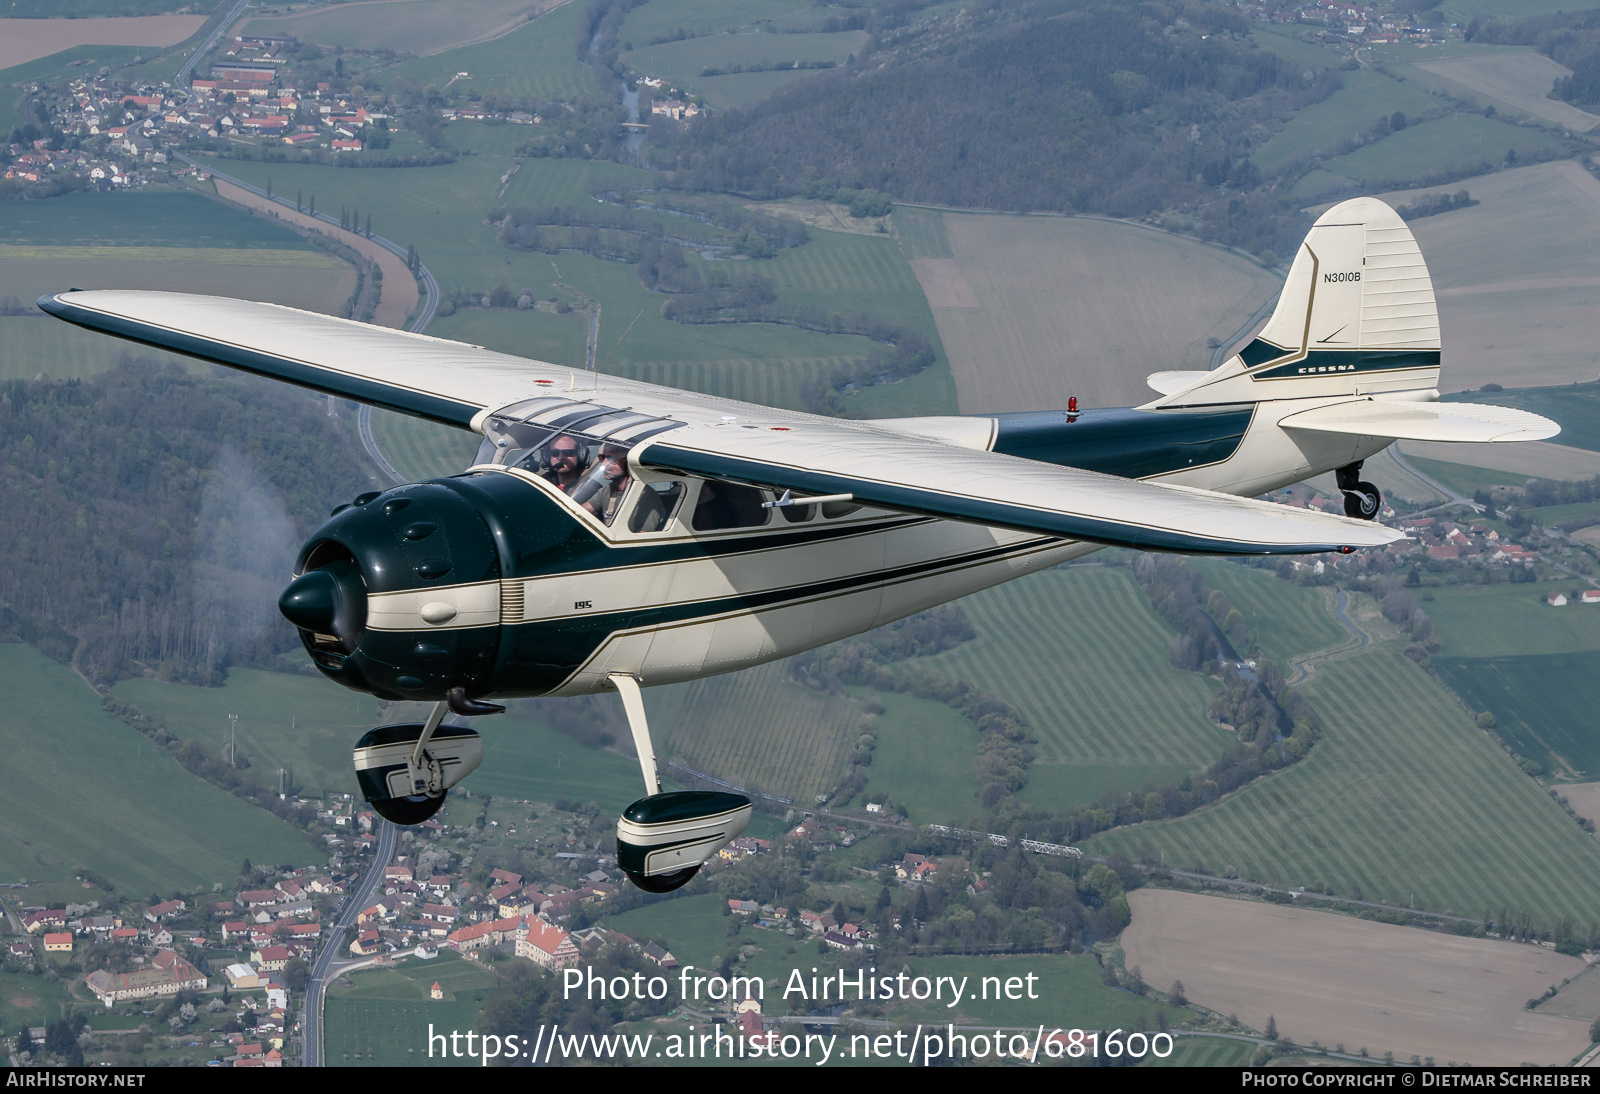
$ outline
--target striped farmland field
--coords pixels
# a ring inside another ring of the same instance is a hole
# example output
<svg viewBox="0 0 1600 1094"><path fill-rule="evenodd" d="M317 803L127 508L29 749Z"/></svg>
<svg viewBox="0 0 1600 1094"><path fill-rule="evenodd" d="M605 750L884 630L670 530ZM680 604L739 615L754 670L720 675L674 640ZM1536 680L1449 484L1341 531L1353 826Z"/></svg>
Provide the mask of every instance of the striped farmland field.
<svg viewBox="0 0 1600 1094"><path fill-rule="evenodd" d="M613 370L632 378L669 387L702 392L766 406L799 408L799 387L803 382L821 380L837 368L855 366L861 358L833 357L747 359L693 361L629 361L625 367Z"/></svg>
<svg viewBox="0 0 1600 1094"><path fill-rule="evenodd" d="M686 685L681 707L665 734L665 750L692 767L730 782L805 801L832 789L841 774L845 755L855 742L861 711L854 701L817 692L788 681L786 662L777 662L731 674L705 679Z"/></svg>
<svg viewBox="0 0 1600 1094"><path fill-rule="evenodd" d="M1245 877L1285 887L1303 885L1377 901L1475 917L1486 911L1525 910L1549 924L1562 915L1588 925L1600 903L1600 848L1424 674L1400 653L1401 643L1387 642L1347 659L1326 663L1303 689L1325 725L1322 739L1306 759L1190 816L1114 830L1086 842L1095 853L1163 854L1167 863L1198 864L1213 872L1231 864Z"/></svg>
<svg viewBox="0 0 1600 1094"><path fill-rule="evenodd" d="M1277 578L1271 571L1213 559L1192 559L1191 564L1212 588L1221 590L1244 616L1246 628L1263 655L1288 676L1288 661L1293 657L1339 645L1353 637L1333 617L1327 606L1327 595L1322 589L1295 585Z"/></svg>
<svg viewBox="0 0 1600 1094"><path fill-rule="evenodd" d="M372 432L379 449L398 471L412 481L455 474L469 466L478 445L478 438L464 431L391 412L375 409L372 413Z"/></svg>
<svg viewBox="0 0 1600 1094"><path fill-rule="evenodd" d="M1044 764L1202 765L1213 761L1230 742L1230 735L1206 718L1215 685L1203 676L1174 669L1168 661L1170 630L1154 613L1129 571L1114 567L1084 566L1048 571L982 592L960 602L980 637L929 660L930 667L999 694L1014 705L1040 740L1034 749Z"/></svg>
<svg viewBox="0 0 1600 1094"><path fill-rule="evenodd" d="M1143 1066L1166 1067L1241 1067L1248 1063L1256 1046L1252 1042L1240 1039L1187 1035L1176 1038L1170 1055L1164 1058L1149 1054L1141 1062Z"/></svg>

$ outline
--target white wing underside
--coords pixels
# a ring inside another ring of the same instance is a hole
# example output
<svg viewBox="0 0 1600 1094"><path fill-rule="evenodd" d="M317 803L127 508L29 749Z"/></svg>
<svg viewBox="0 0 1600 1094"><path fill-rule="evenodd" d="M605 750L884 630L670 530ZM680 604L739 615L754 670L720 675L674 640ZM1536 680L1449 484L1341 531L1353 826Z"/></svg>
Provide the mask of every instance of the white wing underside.
<svg viewBox="0 0 1600 1094"><path fill-rule="evenodd" d="M120 290L62 293L39 302L50 313L82 326L463 428L476 426L484 412L541 395L561 394L657 415L685 423L633 450L638 463L811 494L852 493L859 501L887 508L1079 540L1161 550L1225 553L1292 553L1384 545L1404 536L1379 525L1202 490L1126 479L983 451L974 419L848 421L780 410L527 360L471 346L272 305L187 295Z"/></svg>

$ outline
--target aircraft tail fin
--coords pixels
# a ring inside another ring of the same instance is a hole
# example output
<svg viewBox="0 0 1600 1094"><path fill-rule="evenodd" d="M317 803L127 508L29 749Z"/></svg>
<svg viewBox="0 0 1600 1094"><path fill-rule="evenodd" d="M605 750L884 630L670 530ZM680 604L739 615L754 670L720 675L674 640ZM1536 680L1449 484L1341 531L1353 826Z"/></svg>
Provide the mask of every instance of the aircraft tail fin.
<svg viewBox="0 0 1600 1094"><path fill-rule="evenodd" d="M1377 198L1357 198L1334 205L1318 219L1298 251L1273 315L1258 335L1214 371L1192 374L1157 373L1150 384L1164 395L1152 405L1164 406L1410 392L1423 399L1436 397L1441 345L1437 309L1429 271L1412 233L1395 211Z"/></svg>

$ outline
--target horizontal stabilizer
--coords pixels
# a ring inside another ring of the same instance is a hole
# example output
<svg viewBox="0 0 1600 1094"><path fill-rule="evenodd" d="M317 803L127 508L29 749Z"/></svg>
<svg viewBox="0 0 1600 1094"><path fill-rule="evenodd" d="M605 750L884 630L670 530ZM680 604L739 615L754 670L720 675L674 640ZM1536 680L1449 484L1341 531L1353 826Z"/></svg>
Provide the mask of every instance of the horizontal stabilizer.
<svg viewBox="0 0 1600 1094"><path fill-rule="evenodd" d="M1547 418L1517 409L1472 403L1440 402L1390 402L1368 399L1331 404L1289 415L1278 422L1282 428L1421 441L1498 442L1544 440L1559 434L1560 426Z"/></svg>
<svg viewBox="0 0 1600 1094"><path fill-rule="evenodd" d="M1151 374L1147 377L1147 385L1162 395L1170 395L1193 386L1210 374L1204 371L1164 371Z"/></svg>

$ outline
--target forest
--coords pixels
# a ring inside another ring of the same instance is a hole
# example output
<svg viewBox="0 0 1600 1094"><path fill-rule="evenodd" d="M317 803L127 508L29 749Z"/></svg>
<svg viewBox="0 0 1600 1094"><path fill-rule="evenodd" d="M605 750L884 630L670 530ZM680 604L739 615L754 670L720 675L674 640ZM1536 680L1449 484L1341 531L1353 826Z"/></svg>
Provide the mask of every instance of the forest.
<svg viewBox="0 0 1600 1094"><path fill-rule="evenodd" d="M374 484L345 409L330 417L328 399L273 382L211 369L204 373L127 357L119 367L89 381L10 381L0 388L0 511L5 513L3 545L10 562L0 570L0 640L25 640L102 684L150 669L166 679L218 685L230 665L282 666L277 655L297 647L294 632L276 611L276 599L301 543L333 507Z"/></svg>

